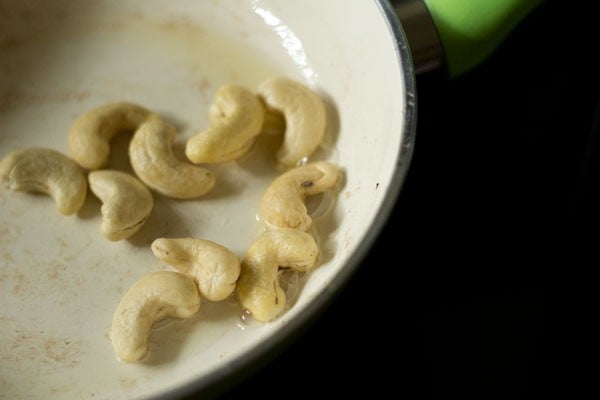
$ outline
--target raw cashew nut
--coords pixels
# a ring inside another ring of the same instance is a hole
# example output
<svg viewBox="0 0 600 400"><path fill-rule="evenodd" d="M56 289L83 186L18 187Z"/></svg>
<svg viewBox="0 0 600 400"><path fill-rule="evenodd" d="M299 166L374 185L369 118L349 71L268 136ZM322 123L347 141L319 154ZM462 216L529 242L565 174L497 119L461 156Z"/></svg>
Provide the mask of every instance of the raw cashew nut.
<svg viewBox="0 0 600 400"><path fill-rule="evenodd" d="M38 148L30 148L11 151L0 162L0 181L11 191L36 191L48 194L54 199L59 212L65 215L70 215L76 213L84 203L87 193L87 181L84 172L76 162L59 152L50 149Z"/></svg>
<svg viewBox="0 0 600 400"><path fill-rule="evenodd" d="M215 101L211 108L209 113L211 124L207 130L196 135L189 139L186 146L186 154L188 159L195 163L220 163L235 160L248 152L262 128L264 119L264 108L261 101L256 94L241 86L229 84L220 88L216 95Z"/></svg>
<svg viewBox="0 0 600 400"><path fill-rule="evenodd" d="M151 248L155 256L182 272L194 278L202 295L209 300L214 301L225 300L233 291L240 273L240 259L227 248L212 241L192 238L159 238L152 243Z"/></svg>
<svg viewBox="0 0 600 400"><path fill-rule="evenodd" d="M308 213L304 200L308 196L324 192L333 188L338 180L339 170L334 164L324 161L320 161L291 169L277 177L266 190L261 200L259 211L260 219L269 227L295 228L306 232L312 224L312 218Z"/></svg>
<svg viewBox="0 0 600 400"><path fill-rule="evenodd" d="M294 229L284 229L266 231L251 245L242 261L242 267L236 290L240 302L243 308L249 311L256 320L264 322L271 321L280 315L286 309L286 294L279 284L279 276L278 272L280 268L291 268L298 271L308 271L316 267L319 254L319 248L310 234Z"/></svg>
<svg viewBox="0 0 600 400"><path fill-rule="evenodd" d="M152 118L140 126L134 135L130 143L129 150L130 162L137 176L149 187L166 196L179 199L187 199L199 197L207 193L214 187L215 178L212 172L205 168L199 167L177 159L172 150L172 145L175 135L175 127L159 118Z"/></svg>
<svg viewBox="0 0 600 400"><path fill-rule="evenodd" d="M69 146L71 156L82 166L87 169L94 170L104 167L108 162L110 151L110 140L120 132L133 131L154 113L134 103L122 102L104 104L85 113L75 120L69 132Z"/></svg>
<svg viewBox="0 0 600 400"><path fill-rule="evenodd" d="M150 214L153 207L153 197L148 188L140 181L133 176L124 172L109 170L99 170L88 173L88 178L90 189L103 203L101 208L102 218L101 232L106 238L112 241L118 241L129 237L136 233L145 222Z"/></svg>
<svg viewBox="0 0 600 400"><path fill-rule="evenodd" d="M130 288L121 300L117 307L113 317L110 335L113 347L118 357L125 362L135 362L141 360L146 353L148 345L148 339L153 323L166 318L189 318L198 311L200 304L200 295L193 279L183 274L172 271L157 271L145 275Z"/></svg>
<svg viewBox="0 0 600 400"><path fill-rule="evenodd" d="M259 94L268 108L268 112L277 111L284 114L286 126L284 141L277 155L280 163L287 166L296 165L304 158L310 156L317 148L324 138L326 127L326 111L324 103L320 96L306 86L289 78L281 77L276 77L263 82L258 89Z"/></svg>

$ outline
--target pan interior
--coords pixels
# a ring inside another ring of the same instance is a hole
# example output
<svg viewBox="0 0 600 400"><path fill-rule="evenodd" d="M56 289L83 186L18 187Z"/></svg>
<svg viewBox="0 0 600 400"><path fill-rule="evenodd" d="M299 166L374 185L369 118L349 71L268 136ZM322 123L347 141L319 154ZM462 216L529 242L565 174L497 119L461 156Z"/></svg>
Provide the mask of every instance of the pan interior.
<svg viewBox="0 0 600 400"><path fill-rule="evenodd" d="M128 364L117 361L108 336L113 312L124 292L145 273L171 268L151 255L150 245L157 237L199 237L222 243L241 257L263 228L255 216L261 195L279 171L273 156L281 138L262 136L249 154L236 162L211 166L219 181L214 191L197 201L178 201L155 194L155 209L142 229L130 239L111 243L100 235L100 202L91 193L77 216L61 216L49 196L0 191L0 358L0 387L6 398L45 398L50 393L59 398L133 398L162 394L197 381L209 385L213 377L236 365L260 346L283 332L317 300L328 294L343 270L358 262L373 234L372 227L395 184L406 107L403 75L395 41L376 2L223 0L219 1L100 0L83 2L74 0L0 0L0 158L17 147L45 147L68 153L67 134L74 119L99 104L130 100L160 113L178 129L173 151L182 159L185 141L208 126L208 110L220 85L234 82L254 89L265 79L280 74L303 81L323 95L328 107L328 134L324 145L313 158L335 161L343 170L344 182L329 213L317 220L314 232L322 248L322 266L289 286L292 306L284 316L265 325L243 318L235 296L221 303L204 301L197 315L188 320L162 322L150 336L150 355L142 364ZM127 157L128 133L113 140L109 167L131 172Z"/></svg>

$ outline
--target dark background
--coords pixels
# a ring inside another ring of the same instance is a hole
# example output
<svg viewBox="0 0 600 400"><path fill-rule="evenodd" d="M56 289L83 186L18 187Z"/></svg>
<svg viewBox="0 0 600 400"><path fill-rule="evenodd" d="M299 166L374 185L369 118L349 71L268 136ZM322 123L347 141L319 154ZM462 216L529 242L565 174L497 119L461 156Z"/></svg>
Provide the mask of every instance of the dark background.
<svg viewBox="0 0 600 400"><path fill-rule="evenodd" d="M592 377L580 360L596 361L587 340L598 313L591 306L596 300L596 283L591 274L597 267L600 171L600 104L599 32L593 2L547 1L520 24L486 63L458 78L448 79L438 72L417 77L418 122L414 156L407 178L394 211L374 248L339 296L311 327L255 374L226 392L223 397L255 396L309 398L337 394L335 398L370 393L367 397L424 398L444 399L454 394L466 398L532 399L546 397L551 394L576 395Z"/></svg>

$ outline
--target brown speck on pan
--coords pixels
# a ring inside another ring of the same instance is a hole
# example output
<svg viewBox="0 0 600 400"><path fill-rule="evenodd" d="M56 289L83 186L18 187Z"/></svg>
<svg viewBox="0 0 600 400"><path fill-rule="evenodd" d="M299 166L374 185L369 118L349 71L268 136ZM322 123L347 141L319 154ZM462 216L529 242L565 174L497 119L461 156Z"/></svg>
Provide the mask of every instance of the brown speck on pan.
<svg viewBox="0 0 600 400"><path fill-rule="evenodd" d="M50 280L57 280L59 277L59 267L56 265L55 265L48 271L47 276L47 278Z"/></svg>
<svg viewBox="0 0 600 400"><path fill-rule="evenodd" d="M81 343L78 341L73 341L69 338L61 337L63 338L56 337L44 338L43 331L34 334L33 332L20 330L15 332L15 335L5 348L0 348L0 358L11 362L20 364L33 362L37 365L51 365L62 368L70 367L73 368L78 367L81 353Z"/></svg>
<svg viewBox="0 0 600 400"><path fill-rule="evenodd" d="M377 182L375 186L376 191L379 187L379 182Z"/></svg>
<svg viewBox="0 0 600 400"><path fill-rule="evenodd" d="M130 389L135 387L137 384L137 380L132 378L121 378L120 377L119 382L122 388L126 389Z"/></svg>
<svg viewBox="0 0 600 400"><path fill-rule="evenodd" d="M17 270L15 280L14 278L15 283L12 289L12 295L16 295L20 294L24 286L25 286L29 283L29 279L22 273L18 271Z"/></svg>
<svg viewBox="0 0 600 400"><path fill-rule="evenodd" d="M203 99L207 101L211 100L212 96L212 93L213 89L210 80L206 79L202 79L196 86L202 98Z"/></svg>
<svg viewBox="0 0 600 400"><path fill-rule="evenodd" d="M80 362L76 359L80 354L79 346L75 346L71 340L67 338L47 338L44 343L44 347L46 352L46 356L57 365L67 367L76 367Z"/></svg>
<svg viewBox="0 0 600 400"><path fill-rule="evenodd" d="M80 103L86 100L90 97L90 93L88 92L82 92L76 94L75 99L76 102Z"/></svg>
<svg viewBox="0 0 600 400"><path fill-rule="evenodd" d="M56 238L57 245L62 249L67 249L69 246L65 239L60 237Z"/></svg>

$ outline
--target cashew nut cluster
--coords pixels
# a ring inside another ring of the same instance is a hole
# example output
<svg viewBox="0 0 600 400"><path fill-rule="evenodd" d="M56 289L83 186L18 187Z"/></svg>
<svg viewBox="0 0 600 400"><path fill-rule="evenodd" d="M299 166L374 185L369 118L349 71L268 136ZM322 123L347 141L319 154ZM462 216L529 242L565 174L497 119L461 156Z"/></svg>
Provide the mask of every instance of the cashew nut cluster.
<svg viewBox="0 0 600 400"><path fill-rule="evenodd" d="M326 131L326 110L324 102L317 93L299 82L285 77L274 77L263 82L258 89L258 93L267 107L267 113L282 113L285 120L285 131L283 143L277 154L280 163L287 166L294 166L313 153L321 143ZM278 119L269 118L269 122Z"/></svg>
<svg viewBox="0 0 600 400"><path fill-rule="evenodd" d="M29 148L11 151L0 162L0 180L10 191L34 191L48 194L54 199L59 212L64 215L72 215L80 209L86 199L87 191L87 181L83 170L75 161L55 150L43 148Z"/></svg>
<svg viewBox="0 0 600 400"><path fill-rule="evenodd" d="M240 261L237 256L224 246L208 240L192 238L159 238L152 243L151 248L155 256L182 272L194 278L202 295L210 301L220 301L225 299L233 292L240 273Z"/></svg>
<svg viewBox="0 0 600 400"><path fill-rule="evenodd" d="M226 84L220 88L209 111L210 124L206 130L191 137L186 143L185 154L188 160L180 160L174 153L175 127L150 110L131 102L108 103L92 109L77 118L68 133L68 145L71 158L51 149L33 148L13 151L0 160L0 181L11 190L41 191L53 197L60 212L66 215L74 214L82 207L89 189L101 202L102 223L100 229L103 236L112 242L130 238L145 224L154 207L153 191L174 199L194 199L207 194L216 184L215 175L208 169L194 164L226 163L237 159L250 151L260 133L284 134L276 159L288 170L275 178L263 195L259 207L260 220L268 227L251 245L242 259L225 247L209 240L188 237L155 239L150 247L154 255L177 270L150 272L134 283L121 299L113 315L110 337L116 355L125 362L140 362L148 352L148 339L155 322L168 318L188 319L198 311L202 296L210 301L222 301L235 293L241 306L258 321L267 322L278 318L288 308L286 294L279 281L283 268L303 272L317 268L321 250L312 235L307 232L314 222L304 203L307 197L333 190L339 181L340 171L336 165L324 161L306 162L323 141L326 129L326 105L317 93L301 83L285 77L277 77L264 81L255 92L237 84ZM135 175L105 168L109 161L111 140L122 132L133 132L127 153Z"/></svg>
<svg viewBox="0 0 600 400"><path fill-rule="evenodd" d="M147 352L149 334L154 323L167 318L185 319L190 317L196 313L200 306L200 294L193 279L181 273L172 271L155 271L147 274L135 283L125 294L118 305L113 316L110 335L114 350L119 358L126 362L136 362L142 359Z"/></svg>
<svg viewBox="0 0 600 400"><path fill-rule="evenodd" d="M188 199L200 197L210 191L215 185L215 176L210 170L179 160L172 151L172 145L175 135L175 127L158 117L153 117L141 125L134 135L129 146L129 156L132 167L138 177L150 188L166 196L178 199Z"/></svg>
<svg viewBox="0 0 600 400"><path fill-rule="evenodd" d="M129 237L136 233L146 221L150 214L154 203L152 194L144 184L133 176L124 172L112 170L100 170L89 172L88 177L90 190L103 202L101 212L103 217L101 231L106 238L112 241L118 241Z"/></svg>
<svg viewBox="0 0 600 400"><path fill-rule="evenodd" d="M286 295L279 283L279 269L284 268L290 268L299 271L309 271L316 268L320 253L318 245L310 234L296 229L283 228L279 229L266 231L251 245L242 261L241 273L236 288L236 293L243 308L249 311L256 320L263 322L268 322L278 317L286 308Z"/></svg>
<svg viewBox="0 0 600 400"><path fill-rule="evenodd" d="M211 123L207 130L196 135L189 139L186 145L186 155L193 163L220 163L232 161L248 152L262 128L264 120L264 108L261 101L255 93L239 85L229 84L221 87L217 93L215 100L209 111L209 115Z"/></svg>
<svg viewBox="0 0 600 400"><path fill-rule="evenodd" d="M339 178L339 170L337 166L329 162L319 161L290 169L276 178L266 190L260 202L259 213L260 218L268 227L291 228L307 231L312 226L312 219L307 210L304 200L309 196L318 194L334 188Z"/></svg>
<svg viewBox="0 0 600 400"><path fill-rule="evenodd" d="M135 131L140 125L154 114L142 106L128 102L117 102L105 104L90 110L76 119L70 129L68 141L71 156L84 168L91 170L102 168L108 163L110 151L110 142L118 133Z"/></svg>

